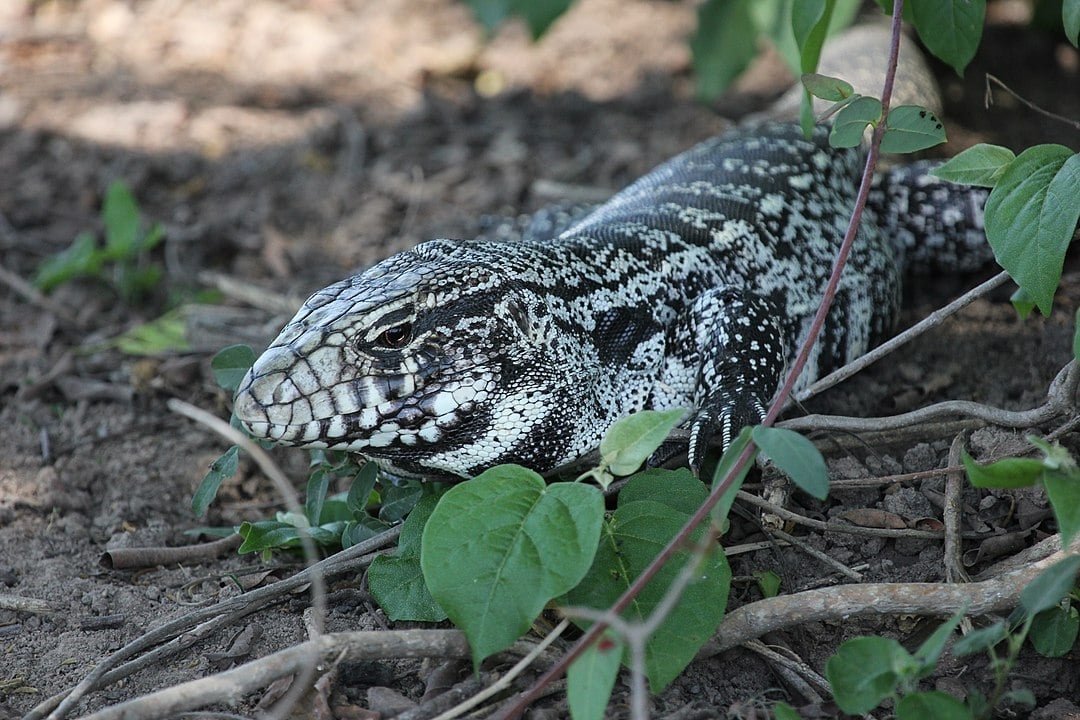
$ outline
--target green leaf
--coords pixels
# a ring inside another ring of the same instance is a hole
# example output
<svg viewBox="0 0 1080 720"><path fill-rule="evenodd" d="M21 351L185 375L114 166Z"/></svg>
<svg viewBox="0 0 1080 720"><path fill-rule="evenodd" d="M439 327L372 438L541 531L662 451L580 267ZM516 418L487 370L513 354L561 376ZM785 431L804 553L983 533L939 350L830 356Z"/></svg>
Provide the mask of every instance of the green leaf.
<svg viewBox="0 0 1080 720"><path fill-rule="evenodd" d="M223 481L235 475L238 468L238 461L239 447L234 445L229 448L225 453L213 462L194 494L192 501L192 512L197 517L202 517L214 499Z"/></svg>
<svg viewBox="0 0 1080 720"><path fill-rule="evenodd" d="M986 233L998 261L1016 282L1030 294L1043 314L1048 316L1061 274L1065 253L1080 216L1080 196L1074 189L1080 186L1080 156L1061 145L1045 144L1026 149L1010 164L988 197L985 208Z"/></svg>
<svg viewBox="0 0 1080 720"><path fill-rule="evenodd" d="M620 666L624 648L622 640L609 630L601 634L570 666L567 672L567 686L566 693L573 720L603 720Z"/></svg>
<svg viewBox="0 0 1080 720"><path fill-rule="evenodd" d="M960 75L974 56L981 38L985 13L985 0L910 0L913 17L919 36L930 52L950 66Z"/></svg>
<svg viewBox="0 0 1080 720"><path fill-rule="evenodd" d="M653 468L632 476L619 494L619 505L643 500L656 501L690 517L707 498L707 492L704 485L686 467L675 470Z"/></svg>
<svg viewBox="0 0 1080 720"><path fill-rule="evenodd" d="M756 581L760 590L765 598L769 598L778 596L782 581L781 577L776 573L772 571L753 571L752 574Z"/></svg>
<svg viewBox="0 0 1080 720"><path fill-rule="evenodd" d="M926 691L922 692L913 692L906 695L897 703L895 711L896 720L925 720L930 717L936 720L972 720L973 714L961 701L949 694L938 691Z"/></svg>
<svg viewBox="0 0 1080 720"><path fill-rule="evenodd" d="M513 4L515 12L525 19L534 40L538 39L546 32L553 22L565 12L574 0L517 0Z"/></svg>
<svg viewBox="0 0 1080 720"><path fill-rule="evenodd" d="M774 720L800 720L800 716L794 708L786 703L778 701L772 706Z"/></svg>
<svg viewBox="0 0 1080 720"><path fill-rule="evenodd" d="M107 189L102 208L102 218L105 228L105 257L110 260L125 259L133 259L138 255L140 248L138 243L140 218L138 206L128 186L122 181L117 180L112 182Z"/></svg>
<svg viewBox="0 0 1080 720"><path fill-rule="evenodd" d="M567 592L581 580L593 559L603 517L603 495L596 487L573 483L555 483L548 486L538 474L518 466L499 465L484 472L476 478L454 486L442 496L425 529L421 545L421 561L424 577L434 598L469 639L475 665L489 655L510 646L527 629L550 599Z"/></svg>
<svg viewBox="0 0 1080 720"><path fill-rule="evenodd" d="M808 92L816 97L833 102L839 102L845 100L854 94L854 90L851 84L841 79L815 73L804 73L801 78L802 84Z"/></svg>
<svg viewBox="0 0 1080 720"><path fill-rule="evenodd" d="M1062 7L1062 20L1065 34L1071 44L1075 47L1080 47L1080 0L1063 0Z"/></svg>
<svg viewBox="0 0 1080 720"><path fill-rule="evenodd" d="M792 5L792 30L800 56L800 70L805 74L816 69L826 35L831 15L833 3L828 0L803 0Z"/></svg>
<svg viewBox="0 0 1080 720"><path fill-rule="evenodd" d="M1057 605L1073 588L1076 584L1077 574L1080 569L1080 556L1074 554L1059 561L1038 575L1021 591L1020 600L1023 607L1028 614L1035 615Z"/></svg>
<svg viewBox="0 0 1080 720"><path fill-rule="evenodd" d="M1064 607L1059 604L1036 615L1033 619L1028 636L1036 650L1045 657L1063 657L1074 647L1080 628L1080 615L1074 605L1070 604Z"/></svg>
<svg viewBox="0 0 1080 720"><path fill-rule="evenodd" d="M70 246L63 251L46 259L38 269L34 279L34 285L43 291L47 292L77 277L95 276L100 270L104 262L94 234L85 231L78 234Z"/></svg>
<svg viewBox="0 0 1080 720"><path fill-rule="evenodd" d="M399 521L410 513L424 494L424 484L417 480L405 480L393 485L383 486L382 493L382 504L379 510L379 518L385 522L392 523Z"/></svg>
<svg viewBox="0 0 1080 720"><path fill-rule="evenodd" d="M721 95L757 54L757 30L752 20L750 7L755 0L706 0L698 7L697 28L690 41L698 97L703 100L711 100Z"/></svg>
<svg viewBox="0 0 1080 720"><path fill-rule="evenodd" d="M992 187L996 184L1008 166L1015 158L1013 151L1006 147L985 143L981 143L964 150L930 172L931 176L962 184Z"/></svg>
<svg viewBox="0 0 1080 720"><path fill-rule="evenodd" d="M323 506L329 487L330 475L324 468L318 468L309 475L306 491L304 508L306 517L311 525L317 525L321 523Z"/></svg>
<svg viewBox="0 0 1080 720"><path fill-rule="evenodd" d="M1010 297L1010 301L1021 320L1026 320L1037 305L1029 293L1022 288L1018 287Z"/></svg>
<svg viewBox="0 0 1080 720"><path fill-rule="evenodd" d="M860 715L870 711L896 692L903 667L915 662L908 652L896 641L890 638L865 636L854 638L843 643L828 661L826 667L826 675L838 706L846 713Z"/></svg>
<svg viewBox="0 0 1080 720"><path fill-rule="evenodd" d="M353 520L346 523L341 535L341 545L343 549L348 548L370 539L392 527L375 518L367 516L359 520Z"/></svg>
<svg viewBox="0 0 1080 720"><path fill-rule="evenodd" d="M1044 487L1058 523L1058 527L1062 537L1062 546L1068 546L1080 530L1080 474L1074 468L1066 471L1047 471L1043 478Z"/></svg>
<svg viewBox="0 0 1080 720"><path fill-rule="evenodd" d="M880 122L882 111L882 106L879 99L865 96L855 96L853 100L840 110L835 116L830 137L830 144L834 147L841 148L856 147L862 143L865 129L869 125Z"/></svg>
<svg viewBox="0 0 1080 720"><path fill-rule="evenodd" d="M712 634L722 618L730 585L731 571L719 546L702 559L686 551L677 553L644 588L622 615L629 621L640 621L652 613L686 562L698 562L698 577L688 586L674 609L646 644L646 672L652 691L658 693L678 676ZM620 496L618 508L604 525L599 549L586 577L565 598L566 603L599 609L610 607L679 531L688 519L688 515L654 500L636 500L627 502ZM694 537L701 538L704 528L699 528ZM587 628L588 622L574 621Z"/></svg>
<svg viewBox="0 0 1080 720"><path fill-rule="evenodd" d="M241 381L256 360L255 352L247 345L238 344L226 347L216 353L211 361L211 368L218 386L231 393L235 393Z"/></svg>
<svg viewBox="0 0 1080 720"><path fill-rule="evenodd" d="M1000 706L1004 707L1006 706L1020 710L1030 711L1035 709L1037 702L1033 692L1027 688L1019 688L1003 693L1001 697ZM983 716L989 716L988 712Z"/></svg>
<svg viewBox="0 0 1080 720"><path fill-rule="evenodd" d="M136 356L156 356L185 351L191 348L187 338L185 314L183 307L168 312L154 320L134 327L117 337L114 341L116 348L126 354Z"/></svg>
<svg viewBox="0 0 1080 720"><path fill-rule="evenodd" d="M749 459L721 498L714 507L712 513L712 521L715 526L726 532L726 523L729 512L744 479L752 466L759 450L755 447ZM720 459L714 472L711 488L712 493L716 490L726 477L745 447L750 443L753 431L752 427L744 427L734 441L724 452Z"/></svg>
<svg viewBox="0 0 1080 720"><path fill-rule="evenodd" d="M420 560L423 531L439 500L439 496L429 494L419 502L403 524L395 555L380 555L374 559L368 571L367 579L369 590L378 605L392 621L440 622L446 619L447 615L430 593L424 579Z"/></svg>
<svg viewBox="0 0 1080 720"><path fill-rule="evenodd" d="M241 523L238 533L245 539L238 549L239 554L277 549L300 547L301 530L292 523L274 520Z"/></svg>
<svg viewBox="0 0 1080 720"><path fill-rule="evenodd" d="M1042 461L1026 458L1006 458L987 465L977 464L966 451L962 451L961 459L971 483L974 487L1005 489L1025 487L1035 484L1041 477L1046 468Z"/></svg>
<svg viewBox="0 0 1080 720"><path fill-rule="evenodd" d="M673 428L677 426L686 413L682 408L664 411L642 411L622 418L615 422L601 440L600 449L602 464L607 466L611 473L618 476L629 475L638 469L645 461L664 441Z"/></svg>
<svg viewBox="0 0 1080 720"><path fill-rule="evenodd" d="M378 477L378 466L372 462L367 462L361 467L351 483L346 499L346 503L350 510L357 513L366 513L368 505Z"/></svg>
<svg viewBox="0 0 1080 720"><path fill-rule="evenodd" d="M911 105L904 105L890 109L887 120L887 127L882 138L880 150L887 153L912 153L946 142L946 136L943 125L935 114L923 107Z"/></svg>
<svg viewBox="0 0 1080 720"><path fill-rule="evenodd" d="M952 654L958 657L984 652L998 644L1008 637L1008 629L1004 621L998 621L988 626L972 631L956 640L952 648Z"/></svg>
<svg viewBox="0 0 1080 720"><path fill-rule="evenodd" d="M925 676L934 670L941 655L950 638L963 619L966 611L962 608L955 613L947 620L941 623L937 629L922 643L913 656L923 669L919 676Z"/></svg>
<svg viewBox="0 0 1080 720"><path fill-rule="evenodd" d="M818 499L823 500L827 497L829 486L827 467L821 454L809 440L794 431L774 427L756 426L752 432L752 437L763 453L781 470L790 477L799 488Z"/></svg>

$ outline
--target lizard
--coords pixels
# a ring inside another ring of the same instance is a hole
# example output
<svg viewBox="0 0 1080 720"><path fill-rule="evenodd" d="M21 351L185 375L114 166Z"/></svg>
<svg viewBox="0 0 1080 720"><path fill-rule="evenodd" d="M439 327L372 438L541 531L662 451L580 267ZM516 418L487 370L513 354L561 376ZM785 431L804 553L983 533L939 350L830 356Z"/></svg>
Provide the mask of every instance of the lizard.
<svg viewBox="0 0 1080 720"><path fill-rule="evenodd" d="M711 138L669 160L588 212L555 223L535 222L518 239L432 239L314 293L248 371L235 397L234 414L250 435L280 444L341 450L365 455L392 477L465 479L499 463L519 463L547 476L587 460L615 420L642 409L687 408L688 462L697 472L714 437L726 446L743 426L759 423L815 313L855 201L866 148L832 148L824 125L805 138L797 123L770 119ZM799 386L864 353L893 328L900 302L904 268L934 246L968 269L986 262L981 209L985 191L935 180L926 162L898 166L878 174L832 308Z"/></svg>

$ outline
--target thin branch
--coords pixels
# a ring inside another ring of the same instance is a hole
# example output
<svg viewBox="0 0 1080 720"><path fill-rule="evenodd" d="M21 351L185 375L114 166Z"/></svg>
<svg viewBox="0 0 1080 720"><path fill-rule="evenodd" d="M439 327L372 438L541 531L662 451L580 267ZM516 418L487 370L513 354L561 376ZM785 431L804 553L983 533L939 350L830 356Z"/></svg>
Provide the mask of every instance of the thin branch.
<svg viewBox="0 0 1080 720"><path fill-rule="evenodd" d="M1065 117L1044 109L1023 97L1011 89L1002 81L994 75L987 73L986 78L984 101L986 107L989 108L993 103L992 91L990 86L992 82L1000 87L1007 93L1024 105L1036 112L1056 121L1058 121L1077 129L1080 129L1080 121L1072 118Z"/></svg>
<svg viewBox="0 0 1080 720"><path fill-rule="evenodd" d="M728 613L713 639L703 647L698 657L709 657L769 632L811 622L842 622L854 617L907 614L946 616L964 607L970 615L1004 612L1018 606L1021 591L1039 574L1057 562L1080 553L1080 539L1076 539L1068 549L1059 551L1042 560L987 581L964 584L940 583L881 583L836 586L769 598L749 604Z"/></svg>
<svg viewBox="0 0 1080 720"><path fill-rule="evenodd" d="M150 567L187 562L198 562L215 559L222 554L237 549L242 543L243 538L238 533L211 542L182 546L127 548L117 548L103 552L99 562L108 569L126 569Z"/></svg>

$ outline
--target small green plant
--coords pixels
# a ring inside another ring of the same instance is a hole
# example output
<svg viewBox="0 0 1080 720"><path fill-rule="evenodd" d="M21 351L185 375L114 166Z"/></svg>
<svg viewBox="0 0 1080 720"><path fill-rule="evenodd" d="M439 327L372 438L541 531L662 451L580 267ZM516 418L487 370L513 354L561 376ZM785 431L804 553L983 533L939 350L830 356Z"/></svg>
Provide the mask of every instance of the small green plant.
<svg viewBox="0 0 1080 720"><path fill-rule="evenodd" d="M104 233L103 244L90 230L79 233L67 249L46 259L39 268L34 279L35 286L46 292L77 278L93 278L104 282L112 287L124 301L130 304L140 299L159 284L163 270L149 259L149 252L160 243L164 236L163 228L157 223L145 228L139 208L128 186L122 181L111 182L106 192L101 211Z"/></svg>

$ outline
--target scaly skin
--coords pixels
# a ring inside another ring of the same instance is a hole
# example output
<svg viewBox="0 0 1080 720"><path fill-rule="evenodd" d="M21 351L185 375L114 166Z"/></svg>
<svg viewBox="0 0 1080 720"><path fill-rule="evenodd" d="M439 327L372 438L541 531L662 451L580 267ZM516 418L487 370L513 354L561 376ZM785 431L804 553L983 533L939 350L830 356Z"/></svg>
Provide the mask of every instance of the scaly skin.
<svg viewBox="0 0 1080 720"><path fill-rule="evenodd" d="M585 459L616 419L642 409L688 408L691 464L697 468L712 437L726 444L743 425L759 422L815 311L853 206L864 152L829 148L826 127L807 140L793 124L771 123L710 139L660 166L554 237L527 237L519 241L431 240L314 294L253 366L236 396L235 413L251 435L285 444L363 453L393 475L467 478L493 465L514 461L548 475ZM867 351L895 322L907 249L935 244L961 258L985 259L985 250L963 250L981 242L981 192L938 183L916 167L898 169L879 178L837 296L802 383Z"/></svg>

